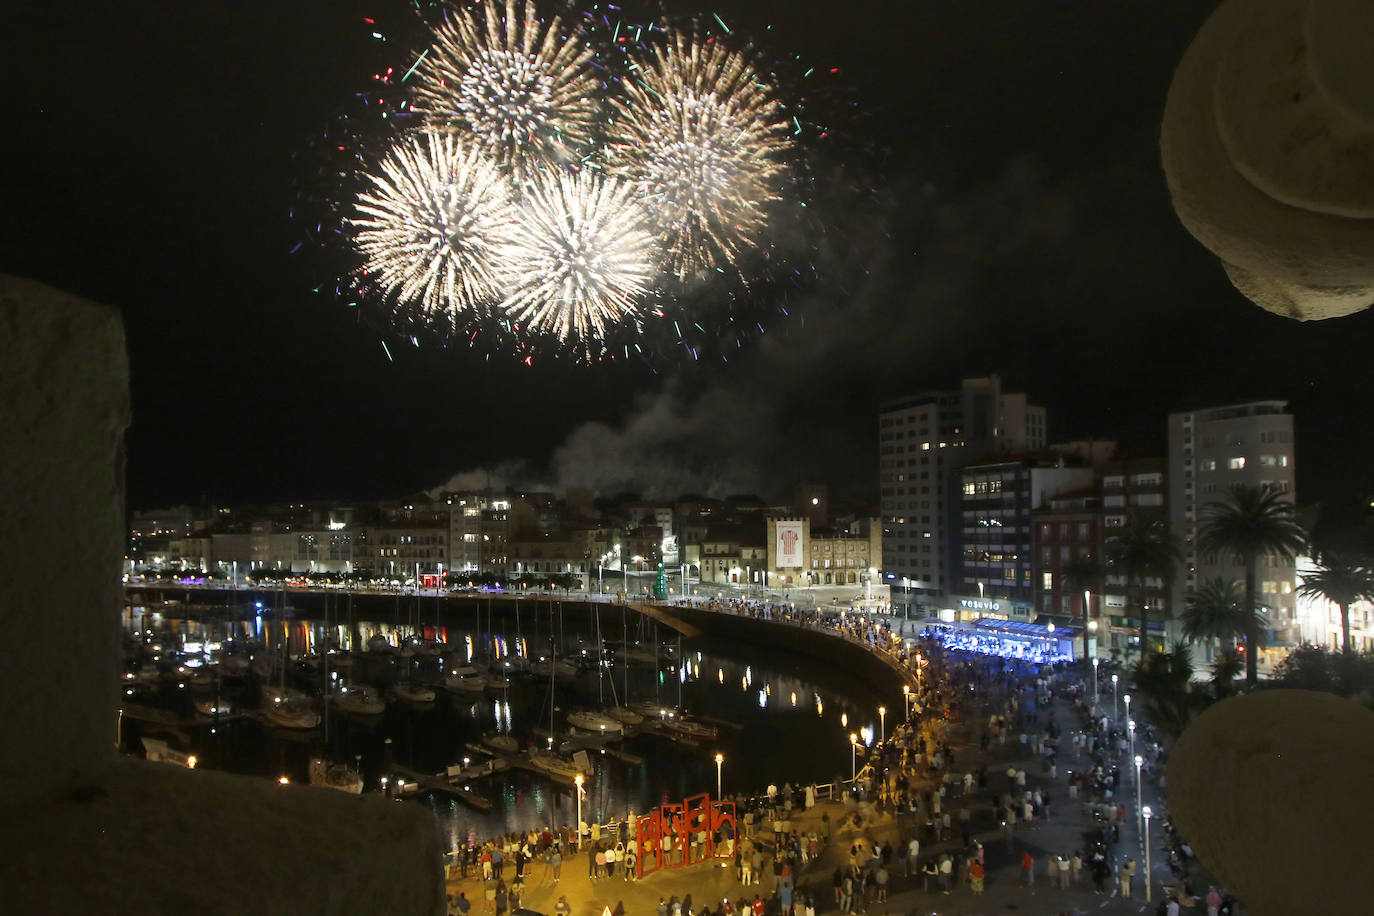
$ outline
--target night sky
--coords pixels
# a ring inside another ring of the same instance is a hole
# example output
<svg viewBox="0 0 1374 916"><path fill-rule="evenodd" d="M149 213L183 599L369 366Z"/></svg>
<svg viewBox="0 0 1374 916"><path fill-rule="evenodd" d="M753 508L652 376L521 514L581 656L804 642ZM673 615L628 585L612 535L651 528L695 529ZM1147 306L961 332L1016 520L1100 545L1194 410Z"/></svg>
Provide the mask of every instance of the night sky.
<svg viewBox="0 0 1374 916"><path fill-rule="evenodd" d="M767 61L795 54L827 77L785 85L831 133L810 152L820 238L807 238L821 280L789 291L785 318L761 288L756 303L773 311L764 334L722 360L664 355L585 366L551 354L527 366L510 357L421 341L420 347L313 289L341 270L342 253L308 242L305 227L288 216L316 139L380 68L408 66L424 43L418 17L405 0L253 0L230 3L27 4L6 23L5 215L0 231L0 270L41 280L122 309L132 355L134 424L128 435L130 505L401 496L474 470L467 480L638 491L778 494L800 479L827 480L842 496L875 497L877 401L991 372L1050 409L1051 438L1118 438L1134 449L1162 454L1166 411L1254 398L1290 398L1296 417L1300 500L1372 492L1368 411L1374 380L1365 362L1372 315L1304 325L1264 313L1232 289L1215 259L1185 233L1170 209L1158 151L1159 122L1171 71L1212 4L1188 0L909 2L770 0L665 3L672 16L717 13ZM627 19L651 19L648 4L624 3Z"/></svg>

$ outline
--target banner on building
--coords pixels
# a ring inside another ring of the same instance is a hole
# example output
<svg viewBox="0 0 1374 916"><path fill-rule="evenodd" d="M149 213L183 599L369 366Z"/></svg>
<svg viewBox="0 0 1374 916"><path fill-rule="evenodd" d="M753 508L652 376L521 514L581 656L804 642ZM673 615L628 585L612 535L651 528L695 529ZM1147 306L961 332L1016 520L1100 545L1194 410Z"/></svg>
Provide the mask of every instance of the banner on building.
<svg viewBox="0 0 1374 916"><path fill-rule="evenodd" d="M803 568L802 545L803 522L799 521L777 521L775 531L775 551L776 561L773 568Z"/></svg>

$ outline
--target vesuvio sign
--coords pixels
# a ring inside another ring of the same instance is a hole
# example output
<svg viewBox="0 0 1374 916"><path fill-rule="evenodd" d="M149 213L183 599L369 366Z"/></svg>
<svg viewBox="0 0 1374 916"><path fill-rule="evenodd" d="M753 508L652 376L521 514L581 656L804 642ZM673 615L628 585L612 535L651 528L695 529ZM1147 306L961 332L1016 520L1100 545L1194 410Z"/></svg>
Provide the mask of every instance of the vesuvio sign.
<svg viewBox="0 0 1374 916"><path fill-rule="evenodd" d="M988 611L995 612L1002 612L1002 603L996 600L991 599L973 598L958 598L959 605L962 609L984 612Z"/></svg>

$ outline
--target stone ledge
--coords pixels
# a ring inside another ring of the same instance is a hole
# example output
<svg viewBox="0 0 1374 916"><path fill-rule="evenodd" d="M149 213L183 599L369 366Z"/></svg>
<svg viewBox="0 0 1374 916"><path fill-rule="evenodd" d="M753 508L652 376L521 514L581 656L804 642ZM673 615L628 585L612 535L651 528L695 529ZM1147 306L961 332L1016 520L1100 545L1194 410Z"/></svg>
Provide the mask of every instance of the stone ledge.
<svg viewBox="0 0 1374 916"><path fill-rule="evenodd" d="M334 914L355 913L440 914L445 910L440 839L433 817L422 808L373 796L351 796L331 790L287 786L211 771L198 771L122 758L59 802L48 800L0 809L0 886L5 888L5 911L19 913L237 914Z"/></svg>

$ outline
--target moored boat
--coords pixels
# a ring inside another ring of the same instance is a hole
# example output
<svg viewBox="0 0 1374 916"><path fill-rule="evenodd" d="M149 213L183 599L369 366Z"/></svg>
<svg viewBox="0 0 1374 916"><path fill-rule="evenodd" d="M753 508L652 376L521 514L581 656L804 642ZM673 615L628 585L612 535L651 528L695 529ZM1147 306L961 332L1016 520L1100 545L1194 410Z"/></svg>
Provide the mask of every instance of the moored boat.
<svg viewBox="0 0 1374 916"><path fill-rule="evenodd" d="M390 688L393 696L400 700L411 703L421 704L432 703L435 699L435 693L433 689L419 685L403 682L394 684Z"/></svg>
<svg viewBox="0 0 1374 916"><path fill-rule="evenodd" d="M536 748L531 748L528 753L529 762L539 770L556 779L572 782L581 771L572 762L553 753Z"/></svg>
<svg viewBox="0 0 1374 916"><path fill-rule="evenodd" d="M385 711L385 702L372 688L364 686L354 686L329 696L329 702L337 709L343 712L358 715L382 715Z"/></svg>
<svg viewBox="0 0 1374 916"><path fill-rule="evenodd" d="M576 711L568 714L567 719L569 725L595 734L621 734L624 725L619 721L597 712L587 711Z"/></svg>
<svg viewBox="0 0 1374 916"><path fill-rule="evenodd" d="M519 745L516 739L510 735L492 734L483 735L482 742L483 744L498 751L510 754L516 753L519 749Z"/></svg>
<svg viewBox="0 0 1374 916"><path fill-rule="evenodd" d="M311 786L328 788L357 795L362 793L363 781L357 769L341 763L329 763L321 758L313 758L310 763L309 780Z"/></svg>

